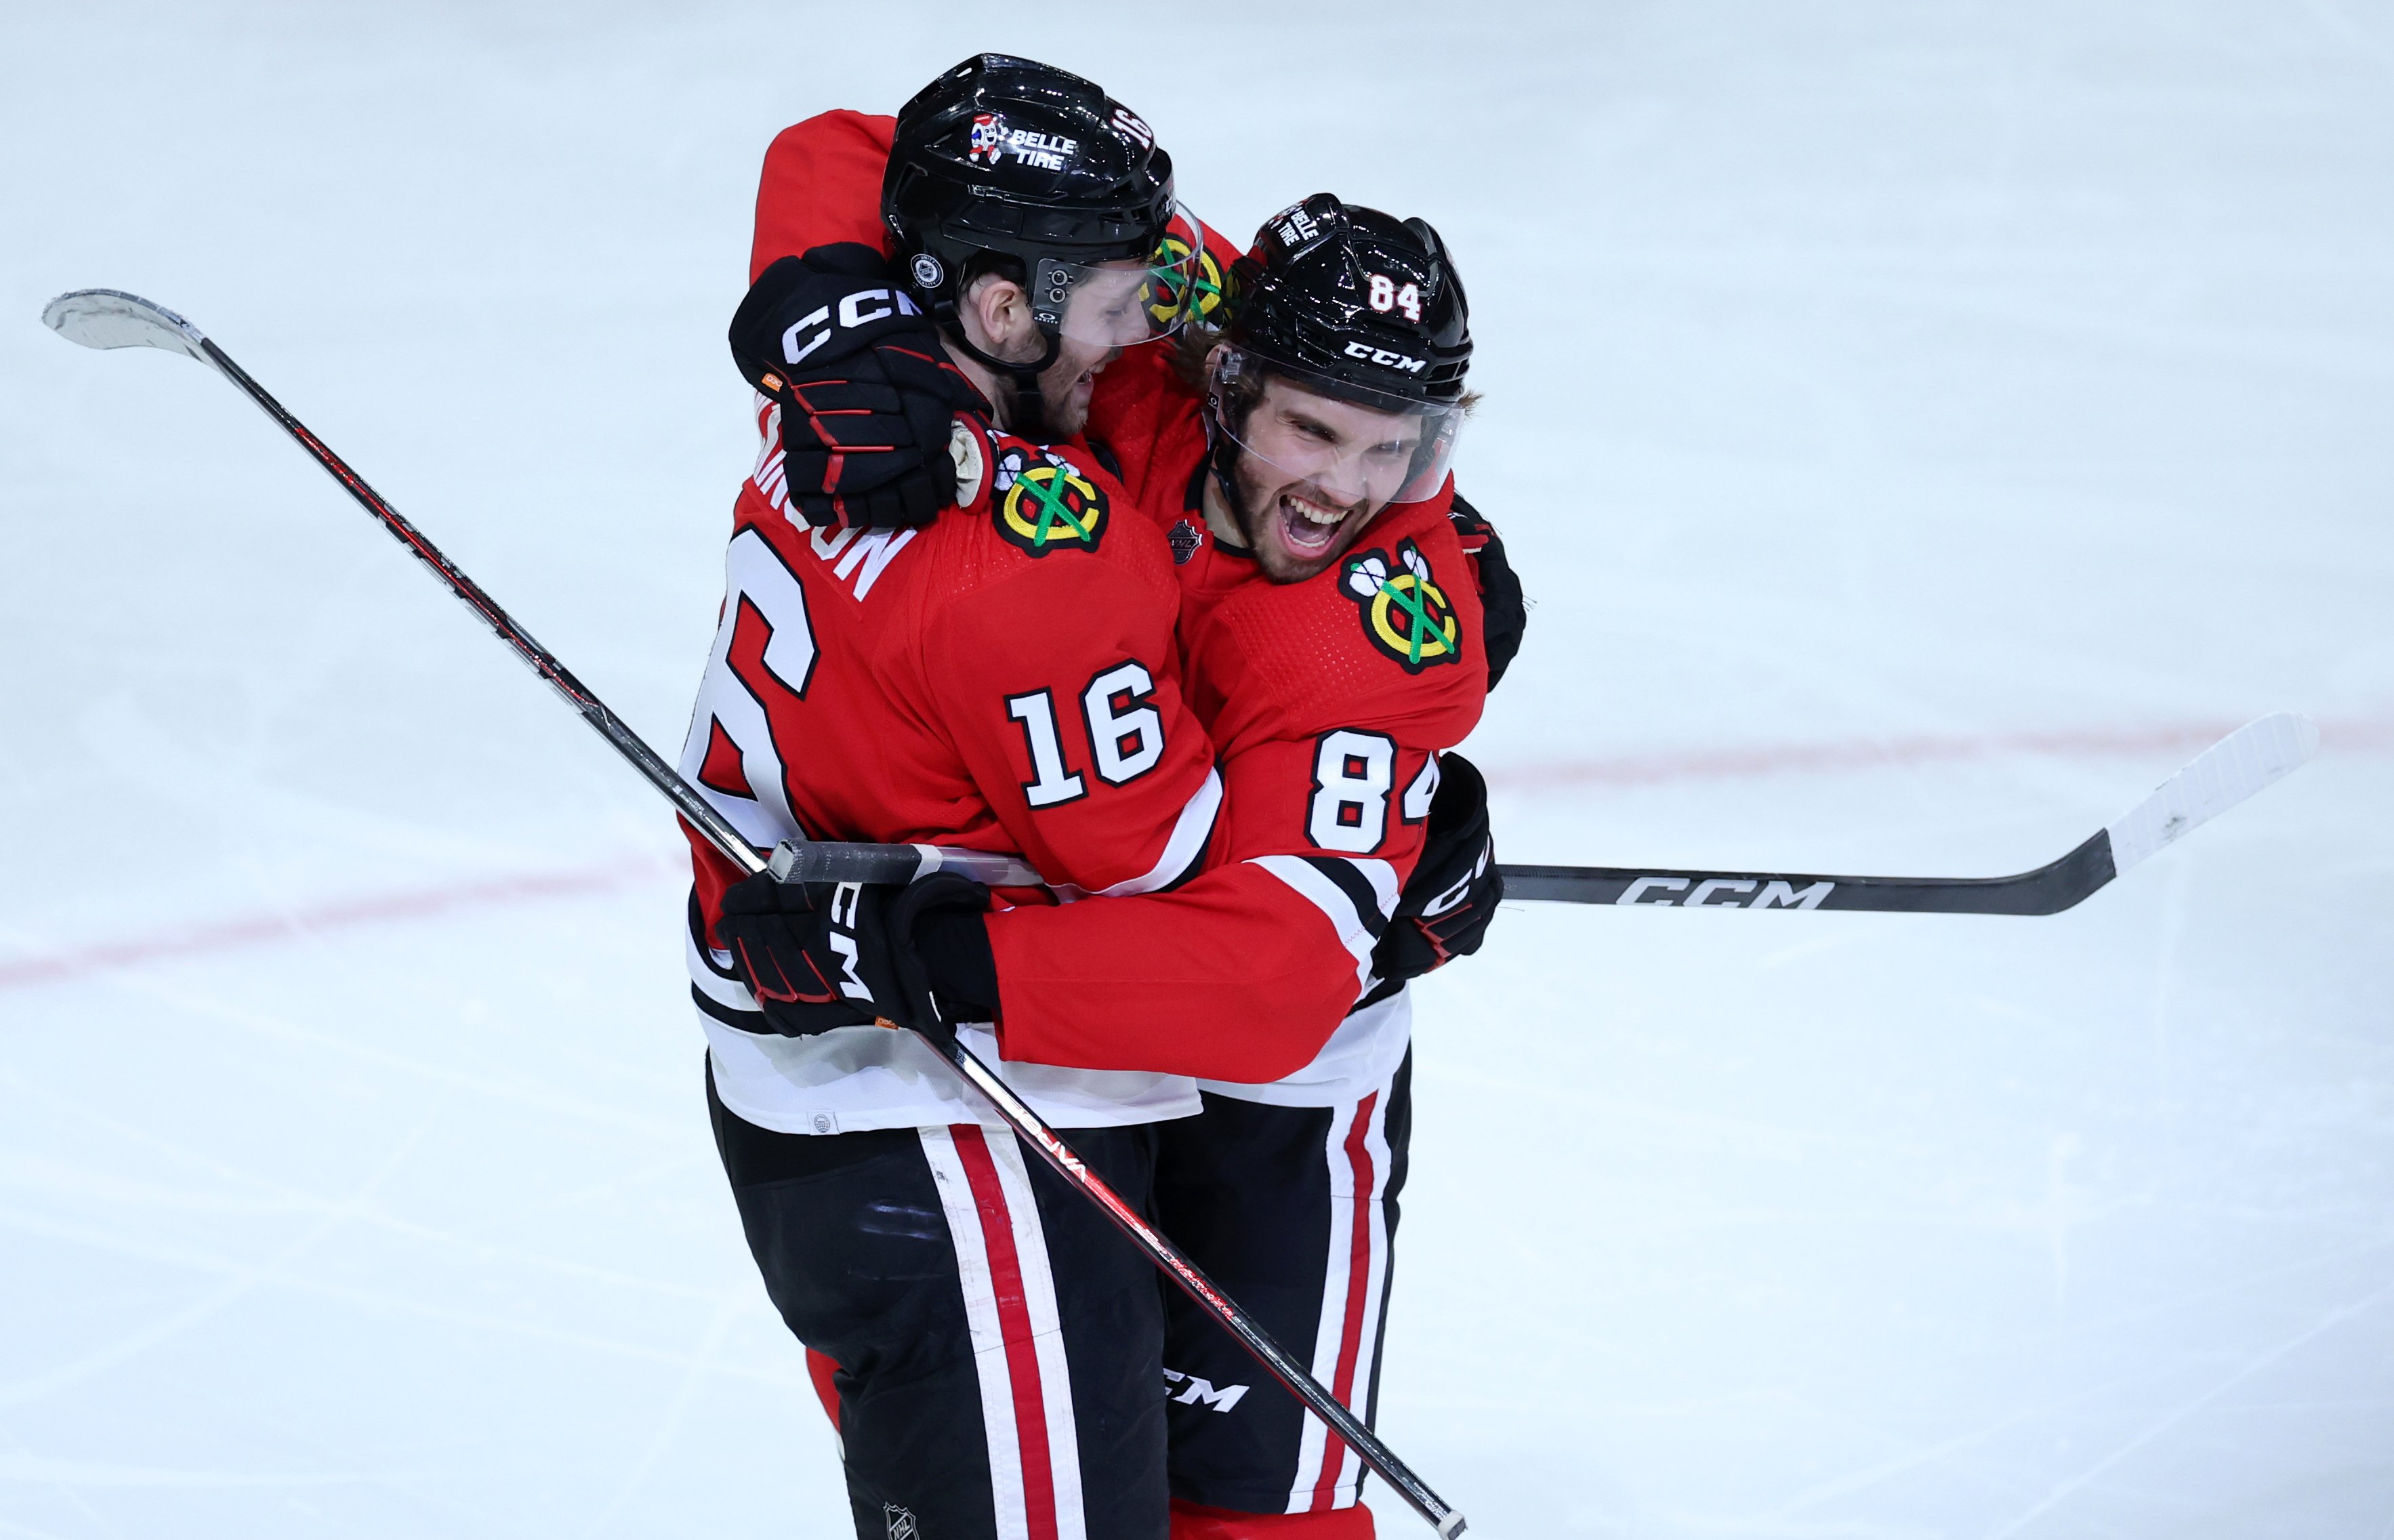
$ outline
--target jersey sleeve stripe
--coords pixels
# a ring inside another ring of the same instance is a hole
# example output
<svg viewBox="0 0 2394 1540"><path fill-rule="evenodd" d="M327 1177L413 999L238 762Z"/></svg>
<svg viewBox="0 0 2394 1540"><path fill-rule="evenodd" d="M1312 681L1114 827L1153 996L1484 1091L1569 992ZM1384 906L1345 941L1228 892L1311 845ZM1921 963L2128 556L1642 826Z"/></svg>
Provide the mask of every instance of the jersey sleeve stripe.
<svg viewBox="0 0 2394 1540"><path fill-rule="evenodd" d="M1321 910L1333 926L1340 942L1356 960L1359 994L1369 977L1375 929L1365 918L1353 888L1367 887L1359 876L1352 877L1353 888L1341 883L1307 858L1276 854L1250 858L1249 863L1262 867Z"/></svg>
<svg viewBox="0 0 2394 1540"><path fill-rule="evenodd" d="M1223 786L1218 768L1215 768L1181 809L1160 859L1149 872L1096 891L1095 897L1125 897L1174 890L1196 875L1202 869L1223 803ZM1089 891L1069 884L1058 884L1052 888L1065 902L1093 896Z"/></svg>
<svg viewBox="0 0 2394 1540"><path fill-rule="evenodd" d="M1386 930L1395 896L1393 890L1386 890L1369 867L1393 875L1387 862L1333 857L1309 856L1296 858L1316 868L1345 893L1355 909L1359 921L1376 941Z"/></svg>
<svg viewBox="0 0 2394 1540"><path fill-rule="evenodd" d="M761 1011L741 1009L725 1005L709 996L693 982L691 993L693 1004L704 1016L738 1031L756 1034L768 1034L771 1031Z"/></svg>

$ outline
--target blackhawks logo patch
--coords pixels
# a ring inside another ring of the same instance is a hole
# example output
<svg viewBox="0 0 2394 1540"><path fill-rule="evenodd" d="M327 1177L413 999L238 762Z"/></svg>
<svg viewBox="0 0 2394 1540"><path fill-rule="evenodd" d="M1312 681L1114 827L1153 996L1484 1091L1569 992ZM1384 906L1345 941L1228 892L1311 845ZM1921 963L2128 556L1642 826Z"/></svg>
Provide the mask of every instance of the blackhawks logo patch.
<svg viewBox="0 0 2394 1540"><path fill-rule="evenodd" d="M1365 634L1374 645L1413 674L1431 665L1460 662L1460 629L1452 603L1434 579L1428 563L1410 538L1398 543L1394 559L1377 548L1348 558L1343 573L1342 591L1358 604Z"/></svg>
<svg viewBox="0 0 2394 1540"><path fill-rule="evenodd" d="M1229 279L1211 252L1177 228L1162 239L1146 296L1151 319L1158 327L1167 329L1184 322L1216 332L1228 325Z"/></svg>
<svg viewBox="0 0 2394 1540"><path fill-rule="evenodd" d="M997 494L996 524L1001 535L1036 558L1058 548L1097 550L1110 507L1102 491L1070 463L1052 454L1033 462L1020 449L1009 448L1000 456L993 482Z"/></svg>

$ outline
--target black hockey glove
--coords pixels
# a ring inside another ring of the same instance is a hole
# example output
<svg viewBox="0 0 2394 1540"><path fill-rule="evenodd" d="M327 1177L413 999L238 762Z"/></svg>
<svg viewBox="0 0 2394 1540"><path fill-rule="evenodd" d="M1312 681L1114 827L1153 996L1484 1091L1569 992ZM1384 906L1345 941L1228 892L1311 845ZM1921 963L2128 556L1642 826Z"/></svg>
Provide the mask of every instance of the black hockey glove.
<svg viewBox="0 0 2394 1540"><path fill-rule="evenodd" d="M1440 755L1440 776L1428 817L1424 850L1400 897L1393 920L1374 948L1373 971L1384 981L1415 978L1479 949L1503 894L1503 883L1494 862L1484 781L1475 767L1456 753Z"/></svg>
<svg viewBox="0 0 2394 1540"><path fill-rule="evenodd" d="M1453 498L1450 518L1467 555L1472 559L1478 588L1483 606L1483 645L1489 671L1488 687L1493 691L1519 649L1526 622L1526 604L1520 581L1509 565L1502 539L1493 526L1458 494Z"/></svg>
<svg viewBox="0 0 2394 1540"><path fill-rule="evenodd" d="M773 262L752 286L732 319L728 339L743 377L781 405L781 435L789 503L810 525L883 528L922 526L955 502L956 470L949 451L953 420L959 411L987 416L990 407L943 352L933 322L903 290L882 254L860 244L841 242Z"/></svg>
<svg viewBox="0 0 2394 1540"><path fill-rule="evenodd" d="M949 1021L992 1020L998 1000L995 968L982 916L989 900L986 887L950 872L910 884L778 883L769 874L751 876L725 891L716 931L775 1033L799 1037L885 1018L901 1026L941 1033Z"/></svg>

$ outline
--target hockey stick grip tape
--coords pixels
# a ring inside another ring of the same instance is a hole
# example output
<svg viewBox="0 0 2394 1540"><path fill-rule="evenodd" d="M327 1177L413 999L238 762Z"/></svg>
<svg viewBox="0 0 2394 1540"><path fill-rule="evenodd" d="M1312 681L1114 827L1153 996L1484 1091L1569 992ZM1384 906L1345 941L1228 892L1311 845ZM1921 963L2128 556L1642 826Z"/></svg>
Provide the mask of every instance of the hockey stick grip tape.
<svg viewBox="0 0 2394 1540"><path fill-rule="evenodd" d="M954 872L993 887L1043 887L1039 874L1017 856L933 845L891 845L832 842L783 843L777 848L769 867L776 881L903 883L941 871Z"/></svg>

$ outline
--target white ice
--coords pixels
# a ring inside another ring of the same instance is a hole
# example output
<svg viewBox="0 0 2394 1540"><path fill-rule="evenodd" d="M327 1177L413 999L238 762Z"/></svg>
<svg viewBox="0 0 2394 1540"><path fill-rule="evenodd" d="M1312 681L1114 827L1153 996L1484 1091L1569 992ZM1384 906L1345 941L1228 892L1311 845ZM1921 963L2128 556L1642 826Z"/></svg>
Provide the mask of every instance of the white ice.
<svg viewBox="0 0 2394 1540"><path fill-rule="evenodd" d="M1461 467L1537 598L1527 651L1476 737L1509 860L1994 875L2059 856L2235 722L2284 707L2322 721L2321 758L2059 918L1713 915L1518 906L1481 955L1424 986L1415 1145L1381 1419L1387 1439L1489 1536L2223 1537L2394 1535L2394 8L2335 0L1106 7L689 4L19 4L0 23L0 1537L845 1535L833 1441L748 1263L708 1140L679 961L677 839L655 800L232 389L183 358L69 349L34 319L59 290L121 286L189 313L410 514L656 744L677 744L718 598L720 535L751 446L720 332L741 290L756 162L773 130L835 104L886 109L969 49L1014 46L1098 76L1157 125L1200 212L1233 231L1320 188L1437 221L1468 277L1486 400ZM1383 1533L1423 1533L1382 1490Z"/></svg>

